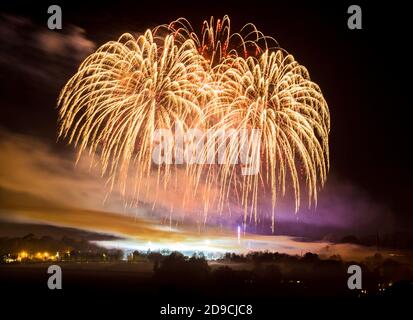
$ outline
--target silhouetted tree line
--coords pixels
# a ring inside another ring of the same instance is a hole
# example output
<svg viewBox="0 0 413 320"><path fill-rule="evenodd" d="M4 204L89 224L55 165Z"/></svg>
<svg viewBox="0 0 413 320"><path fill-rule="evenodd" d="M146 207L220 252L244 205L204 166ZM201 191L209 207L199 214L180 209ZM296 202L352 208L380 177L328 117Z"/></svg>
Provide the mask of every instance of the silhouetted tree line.
<svg viewBox="0 0 413 320"><path fill-rule="evenodd" d="M358 244L369 246L375 246L379 248L405 249L413 249L413 234L406 232L395 232L391 233L387 233L381 234L380 233L368 235L360 236L358 237L354 235L347 235L343 237L338 241L334 241L334 239L329 239L333 242L345 243Z"/></svg>
<svg viewBox="0 0 413 320"><path fill-rule="evenodd" d="M177 252L173 252L168 257L151 253L151 259L154 263L154 273L153 280L163 295L170 296L191 295L198 296L211 295L215 297L235 296L244 297L262 296L262 294L281 297L292 296L338 295L351 296L359 295L360 291L352 291L347 288L348 275L347 271L349 264L357 264L361 266L363 271L363 288L368 294L383 295L391 291L391 287L396 283L406 281L411 284L410 289L413 294L413 271L412 266L389 259L384 259L379 253L363 262L343 262L339 256L333 256L329 259L321 259L317 254L307 253L303 256L292 256L280 253L262 252L256 252L243 255L229 253L218 263L208 264L203 256L195 256L188 258ZM241 264L242 268L236 267Z"/></svg>

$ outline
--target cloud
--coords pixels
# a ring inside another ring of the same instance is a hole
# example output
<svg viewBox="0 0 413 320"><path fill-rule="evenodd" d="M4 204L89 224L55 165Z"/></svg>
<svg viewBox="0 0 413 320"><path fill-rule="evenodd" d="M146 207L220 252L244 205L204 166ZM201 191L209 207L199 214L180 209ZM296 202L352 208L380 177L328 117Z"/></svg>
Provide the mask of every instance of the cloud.
<svg viewBox="0 0 413 320"><path fill-rule="evenodd" d="M176 193L157 187L158 183L156 175L142 178L142 190L138 197L135 191L135 181L134 176L128 180L125 192L121 194L116 186L111 191L107 183L107 177L102 177L99 164L92 161L87 154L81 157L77 164L74 155L66 151L64 155L58 152L44 142L31 136L11 133L2 131L0 135L0 188L17 194L22 193L55 205L116 213L126 214L143 217L154 216L166 219L170 217L170 209L174 206L174 218L182 217L187 213L199 212L202 207L200 198L192 202L187 201L183 207L185 185L183 172L177 171L177 176L172 178L178 182ZM202 194L203 190L201 185L199 194ZM156 207L156 211L151 209Z"/></svg>
<svg viewBox="0 0 413 320"><path fill-rule="evenodd" d="M120 193L116 184L110 193L106 177L101 177L99 163L93 164L87 155L81 158L75 167L74 154L58 152L48 145L33 137L3 132L0 136L0 188L13 193L15 200L17 194L29 195L38 202L43 201L42 207L60 207L118 214L141 218L156 218L167 224L204 223L203 198L205 191L201 183L195 198L189 201L186 191L185 174L179 170L170 177L177 182L173 190L159 188L156 175L142 179L142 189L138 197L135 192L135 179L129 179L124 195ZM313 234L320 238L329 233L328 229L335 231L341 230L346 234L359 234L365 232L375 233L391 231L392 223L391 212L381 205L369 199L368 195L350 183L344 183L332 177L324 190L320 191L320 198L316 209L307 209L303 207L296 216L288 202L280 199L276 214L279 225L278 232L285 234ZM228 226L233 225L243 217L243 209L233 204L231 216L227 209L221 214L213 211L209 213L207 223L214 225L222 224ZM23 205L22 201L16 201L14 205ZM309 227L315 231L308 233ZM269 221L262 221L270 226Z"/></svg>
<svg viewBox="0 0 413 320"><path fill-rule="evenodd" d="M0 137L0 189L1 193L0 210L0 220L22 223L35 223L75 228L89 231L106 233L118 236L139 237L140 239L160 237L166 239L182 239L184 234L162 226L147 215L147 208L143 205L138 208L125 208L123 200L115 191L104 203L107 193L104 179L95 174L82 164L75 168L72 157L63 156L54 151L46 144L37 139L28 136L1 132Z"/></svg>
<svg viewBox="0 0 413 320"><path fill-rule="evenodd" d="M46 25L42 26L37 25L27 18L23 17L3 14L0 18L0 67L13 69L37 78L44 80L55 80L65 76L67 69L78 63L95 50L96 44L86 36L86 31L74 25L67 25L61 30L51 30L47 29Z"/></svg>
<svg viewBox="0 0 413 320"><path fill-rule="evenodd" d="M102 205L105 194L105 190L101 185L105 183L87 172L75 170L72 159L67 159L53 152L48 145L35 138L23 135L4 133L1 134L0 147L1 152L0 159L0 166L1 170L0 181L0 187L13 192L29 194L37 198L64 205L71 205L78 203L85 208L94 209Z"/></svg>
<svg viewBox="0 0 413 320"><path fill-rule="evenodd" d="M62 34L57 32L45 31L40 31L34 34L34 40L38 49L48 54L57 55L64 57L73 57L78 60L80 60L95 50L95 43L85 37L85 30L75 26L71 26L67 34Z"/></svg>
<svg viewBox="0 0 413 320"><path fill-rule="evenodd" d="M93 229L94 224L98 229L100 221L109 221L109 217L118 217L121 223L156 219L166 225L179 220L180 227L191 221L191 214L201 211L197 209L202 206L199 199L193 203L186 202L185 211L182 207L184 192L173 193L162 189L157 192L157 177L144 178L142 183L144 187L137 200L135 196L132 178L129 182L129 186L123 195L115 188L110 192L107 182L107 177L101 177L99 164L93 164L88 156L82 157L76 166L74 155L67 151L63 153L58 151L39 139L31 136L0 131L0 189L2 193L2 198L0 202L1 218L15 221L20 219L25 222L40 222L52 224L63 223L64 226L77 227L85 227L87 219L80 218L87 216L90 221L88 227ZM111 219L110 230L116 230L117 226ZM176 209L171 217L171 204ZM182 188L184 190L184 183L180 180ZM75 221L83 222L77 226ZM70 218L73 213L73 220Z"/></svg>
<svg viewBox="0 0 413 320"><path fill-rule="evenodd" d="M316 209L309 210L304 207L300 215L301 221L315 225L335 226L343 229L353 234L362 233L367 231L374 234L378 231L383 232L389 232L393 226L393 220L392 211L383 203L378 199L373 199L369 196L368 192L348 181L338 178L331 174L325 188L319 192L319 199Z"/></svg>

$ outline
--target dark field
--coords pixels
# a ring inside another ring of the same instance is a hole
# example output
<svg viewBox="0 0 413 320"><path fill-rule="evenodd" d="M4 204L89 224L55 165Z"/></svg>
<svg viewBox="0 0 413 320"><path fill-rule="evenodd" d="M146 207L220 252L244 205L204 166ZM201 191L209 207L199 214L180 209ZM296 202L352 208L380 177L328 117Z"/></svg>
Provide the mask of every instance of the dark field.
<svg viewBox="0 0 413 320"><path fill-rule="evenodd" d="M268 266L262 271L263 266L245 266L245 270L240 270L240 264L231 265L231 269L221 264L211 264L207 270L202 266L175 269L169 265L167 270L160 268L154 271L152 263L148 262L135 263L118 262L114 263L62 263L62 290L49 290L47 286L47 270L48 264L0 265L0 282L4 301L26 306L20 312L31 314L32 310L40 307L46 310L68 310L93 315L105 315L109 312L114 312L119 315L130 314L131 307L137 315L146 315L145 319L166 318L160 314L160 308L168 304L181 306L188 305L203 308L205 304L249 304L253 306L254 318L264 319L266 315L280 310L284 310L295 315L307 314L311 310L325 314L330 310L340 310L341 314L352 314L357 310L368 315L385 312L392 312L395 305L406 308L413 295L413 281L403 281L396 282L384 294L370 293L361 296L359 292L353 292L346 287L346 274L340 279L325 271L313 272L304 280L298 283L278 274ZM224 316L209 315L208 318L220 319ZM176 319L185 319L186 315L180 315Z"/></svg>

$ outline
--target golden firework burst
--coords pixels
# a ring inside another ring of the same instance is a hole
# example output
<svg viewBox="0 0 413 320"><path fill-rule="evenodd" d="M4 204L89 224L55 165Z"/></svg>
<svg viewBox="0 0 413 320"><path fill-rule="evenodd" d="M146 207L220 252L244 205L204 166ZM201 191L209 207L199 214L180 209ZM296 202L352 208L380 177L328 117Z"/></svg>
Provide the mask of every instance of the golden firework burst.
<svg viewBox="0 0 413 320"><path fill-rule="evenodd" d="M154 131L159 128L171 129L178 122L185 130L196 127L208 132L212 130L230 130L239 137L242 130L260 130L259 173L254 175L242 175L240 167L230 160L244 152L249 154L253 146L248 142L246 151L239 147L231 149L220 164L200 163L183 164L187 184L184 200L199 194L199 186L203 185L201 196L204 204L204 219L210 210L222 212L226 204L237 198L243 206L245 223L248 219L256 221L260 211L259 205L270 193L273 222L277 200L291 186L297 211L301 202L302 189L306 187L309 205L316 203L318 190L325 183L329 166L328 141L330 122L328 106L317 84L312 81L306 68L298 63L293 56L281 49L273 38L265 36L252 24L248 24L237 33L232 33L229 19L226 15L223 19L205 21L199 37L186 19L180 18L167 25L159 26L136 38L129 34L122 35L119 40L106 43L84 61L63 89L58 102L60 121L59 137L66 138L77 147L79 158L86 150L101 162L102 174L108 176L111 191L117 183L124 194L128 186L128 179L133 178L134 196L139 199L142 178L156 175L156 188L170 189L172 193L178 181L170 184L173 170L180 170L180 166L171 164L153 165ZM205 133L206 150L217 150Z"/></svg>

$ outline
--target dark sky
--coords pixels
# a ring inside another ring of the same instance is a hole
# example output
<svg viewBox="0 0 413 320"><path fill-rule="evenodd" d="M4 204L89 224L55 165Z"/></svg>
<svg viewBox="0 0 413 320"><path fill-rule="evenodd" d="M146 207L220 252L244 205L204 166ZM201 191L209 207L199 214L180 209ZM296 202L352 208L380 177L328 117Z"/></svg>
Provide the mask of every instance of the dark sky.
<svg viewBox="0 0 413 320"><path fill-rule="evenodd" d="M307 67L313 80L319 84L330 107L332 128L330 136L331 175L355 185L368 193L371 198L390 207L400 221L411 223L410 197L412 193L411 152L411 133L409 80L411 59L408 44L411 38L409 9L405 5L393 3L384 5L379 2L341 1L296 1L234 2L218 1L217 3L196 1L181 3L177 1L162 2L158 1L114 1L52 2L2 1L0 8L3 17L23 17L32 22L17 39L10 39L8 33L1 33L0 58L1 126L11 131L27 133L55 141L56 123L55 103L59 90L75 70L80 60L75 56L70 56L70 47L67 57L43 54L30 44L32 32L53 32L64 35L76 26L85 29L84 36L98 46L109 40L117 38L121 33L139 31L184 16L196 27L212 16L230 15L235 31L248 22L254 23L264 34L272 36L302 64ZM61 3L63 13L63 31L49 31L46 27L48 5ZM350 4L359 4L363 11L363 30L348 30L347 25L347 9ZM39 69L44 75L39 76Z"/></svg>

